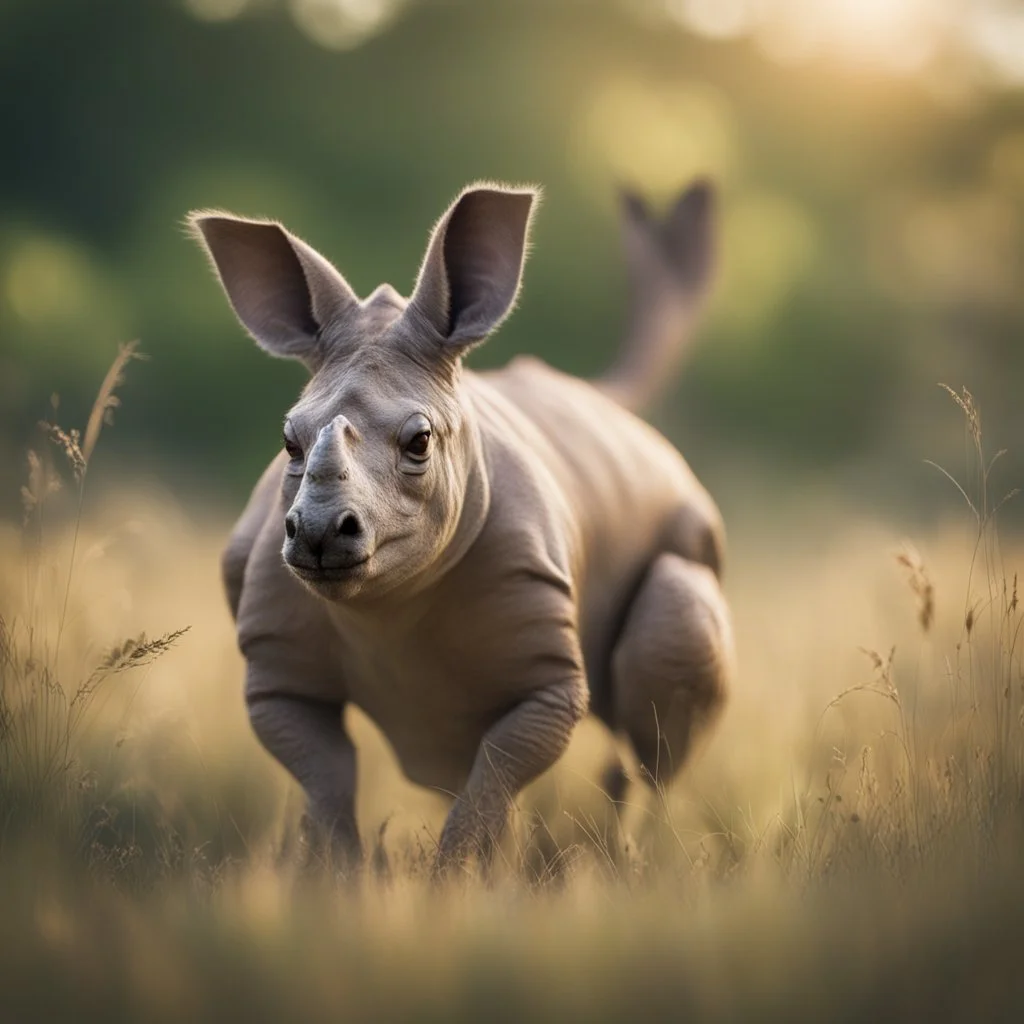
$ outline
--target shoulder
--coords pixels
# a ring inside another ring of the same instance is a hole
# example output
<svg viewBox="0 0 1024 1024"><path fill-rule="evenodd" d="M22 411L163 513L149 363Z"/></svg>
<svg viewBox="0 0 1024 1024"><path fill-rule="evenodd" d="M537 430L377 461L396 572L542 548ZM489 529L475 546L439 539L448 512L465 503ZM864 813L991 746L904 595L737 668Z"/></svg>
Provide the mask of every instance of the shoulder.
<svg viewBox="0 0 1024 1024"><path fill-rule="evenodd" d="M233 528L221 557L222 577L232 614L237 617L247 566L254 546L268 516L276 506L285 459L283 452L268 465L251 493L248 503Z"/></svg>
<svg viewBox="0 0 1024 1024"><path fill-rule="evenodd" d="M265 510L249 554L237 614L237 636L240 649L248 659L255 656L279 659L287 655L288 660L319 665L333 650L335 633L323 602L304 588L285 566L281 553L284 537L284 515L278 504L275 487L274 499Z"/></svg>
<svg viewBox="0 0 1024 1024"><path fill-rule="evenodd" d="M563 680L582 676L583 664L578 635L578 588L563 539L557 532L508 514L507 505L496 516L493 512L473 547L441 584L442 590L434 595L424 624L433 644L448 652L453 663L469 667L497 693L511 699Z"/></svg>

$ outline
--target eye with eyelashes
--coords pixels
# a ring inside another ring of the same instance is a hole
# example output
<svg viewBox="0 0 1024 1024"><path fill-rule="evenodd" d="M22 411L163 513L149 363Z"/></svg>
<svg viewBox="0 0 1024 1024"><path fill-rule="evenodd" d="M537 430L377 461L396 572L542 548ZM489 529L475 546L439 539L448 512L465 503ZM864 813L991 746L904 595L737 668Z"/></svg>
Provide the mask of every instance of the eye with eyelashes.
<svg viewBox="0 0 1024 1024"><path fill-rule="evenodd" d="M303 449L293 438L290 434L286 424L283 434L283 446L290 459L294 462L302 460L304 456Z"/></svg>
<svg viewBox="0 0 1024 1024"><path fill-rule="evenodd" d="M403 468L410 472L423 472L429 457L432 445L433 431L430 421L420 412L409 417L399 432L398 443L402 455Z"/></svg>

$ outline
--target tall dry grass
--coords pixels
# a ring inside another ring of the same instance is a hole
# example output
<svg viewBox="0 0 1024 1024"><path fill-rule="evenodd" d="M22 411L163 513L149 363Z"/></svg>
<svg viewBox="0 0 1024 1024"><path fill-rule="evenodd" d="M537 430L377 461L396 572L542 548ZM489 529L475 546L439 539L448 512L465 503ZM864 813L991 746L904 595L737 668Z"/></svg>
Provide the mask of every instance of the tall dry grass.
<svg viewBox="0 0 1024 1024"><path fill-rule="evenodd" d="M681 782L655 794L636 784L617 810L594 784L613 738L587 722L560 766L525 793L493 878L437 892L424 881L445 802L402 781L380 733L355 712L351 724L361 756L360 821L365 837L377 837L376 866L354 890L299 871L294 851L300 795L250 736L240 697L241 668L217 576L217 551L228 524L197 504L185 510L170 495L117 491L86 497L85 484L105 411L113 408L132 350L114 362L83 435L47 425L53 448L30 455L24 522L0 530L0 904L0 1019L410 1019L634 1018L638 1013L719 1019L999 1018L1022 996L1016 965L1024 942L1024 887L1016 876L1024 843L1024 667L1016 567L1024 547L999 540L997 462L987 455L977 406L966 390L953 394L966 425L967 468L947 475L963 516L908 542L885 524L853 520L809 499L785 536L738 525L728 586L737 624L740 671L724 723ZM829 516L832 526L812 548L807 523Z"/></svg>

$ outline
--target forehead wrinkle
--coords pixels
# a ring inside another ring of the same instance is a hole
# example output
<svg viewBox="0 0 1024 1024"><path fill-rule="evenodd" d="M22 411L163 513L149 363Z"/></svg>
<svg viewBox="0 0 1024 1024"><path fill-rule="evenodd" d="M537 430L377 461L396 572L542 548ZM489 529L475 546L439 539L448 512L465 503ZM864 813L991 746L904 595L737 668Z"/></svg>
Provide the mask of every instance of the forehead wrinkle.
<svg viewBox="0 0 1024 1024"><path fill-rule="evenodd" d="M397 431L408 416L417 412L426 413L435 429L455 429L460 421L459 405L454 395L419 364L399 358L395 348L378 341L367 341L355 351L329 361L309 382L290 415L300 421L309 421L318 428L340 414L351 420L357 430L390 433Z"/></svg>
<svg viewBox="0 0 1024 1024"><path fill-rule="evenodd" d="M325 347L325 357L330 360L341 354L352 353L381 337L401 314L404 308L404 301L389 285L382 285L367 298L354 307L348 307L343 315L323 325L323 340Z"/></svg>

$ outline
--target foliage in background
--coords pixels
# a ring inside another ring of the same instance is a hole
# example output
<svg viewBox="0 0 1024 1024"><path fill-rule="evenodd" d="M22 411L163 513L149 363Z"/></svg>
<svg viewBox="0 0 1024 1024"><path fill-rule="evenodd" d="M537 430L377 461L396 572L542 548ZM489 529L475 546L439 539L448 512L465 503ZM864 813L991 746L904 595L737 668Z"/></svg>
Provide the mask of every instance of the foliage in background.
<svg viewBox="0 0 1024 1024"><path fill-rule="evenodd" d="M277 445L281 418L303 380L300 369L264 359L242 334L179 225L187 209L213 205L279 217L334 259L362 294L384 279L409 289L431 224L453 193L476 176L538 181L547 188L520 310L474 360L485 367L527 350L575 372L591 374L608 363L623 324L624 285L614 203L615 182L626 179L658 200L699 172L713 173L722 188L722 277L717 304L690 369L658 417L732 512L744 504L729 491L743 473L811 469L865 504L882 494L927 514L940 490L918 467L919 453L953 440L947 417L928 386L940 379L963 380L983 401L991 424L1004 436L1024 434L1024 405L1019 399L1024 337L1024 102L1013 78L975 74L957 51L988 46L994 67L1013 26L996 26L996 4L860 3L826 0L812 8L843 16L825 42L884 46L877 61L849 61L832 48L799 60L766 29L747 38L753 3L636 2L466 3L317 0L243 3L239 0L7 0L0 15L0 79L15 102L0 106L0 136L13 159L0 160L0 434L0 465L12 466L54 388L76 418L92 399L83 382L105 364L104 341L112 336L143 336L154 361L138 374L130 424L108 450L239 499ZM957 41L922 48L926 36L902 23L918 8L925 28L945 16ZM1003 470L1010 479L1024 473L1024 451L1016 450ZM918 71L885 61L903 45ZM361 18L372 31L338 36Z"/></svg>
<svg viewBox="0 0 1024 1024"><path fill-rule="evenodd" d="M412 0L6 0L0 7L0 196L0 790L0 1018L53 1020L635 1019L638 1013L709 1020L1016 1019L1021 1003L1024 902L1024 673L1018 544L995 529L1017 510L998 481L1024 478L1024 447L988 456L974 397L986 408L986 436L1023 435L1024 101L1019 90L1024 22L1001 0L822 0L787 39L758 12L813 9L787 0L617 0L477 3ZM584 375L605 366L617 341L624 293L612 196L619 179L662 199L694 173L712 172L722 186L722 286L694 364L658 417L725 506L732 548L727 585L735 611L741 668L721 730L680 785L612 808L592 783L611 738L587 722L562 763L525 794L493 881L433 893L422 882L444 806L402 780L382 736L358 713L348 722L361 754L360 826L377 840L374 869L353 892L295 870L296 791L256 743L244 718L240 664L215 568L227 523L209 509L223 495L234 505L278 444L280 418L302 382L299 370L261 358L234 322L179 225L186 209L214 205L280 217L334 259L362 293L384 278L408 288L431 220L470 177L540 180L547 188L521 310L475 358L484 367L525 349ZM923 527L889 559L897 538L877 523L880 494L932 519L962 496L972 533ZM123 350L94 401L111 336L144 336L153 362L136 367L120 430L93 449L132 349ZM955 397L966 420L967 475L921 466L921 452L950 452L961 434L933 382L967 381ZM18 505L29 435L39 419L66 457L74 487L59 488L50 445L32 452ZM173 492L181 479L201 487L206 501L183 509ZM133 477L128 489L103 481L103 462ZM823 11L844 12L844 31L822 28ZM175 645L183 608L194 628ZM138 478L168 480L154 497ZM934 14L930 35L908 18Z"/></svg>

